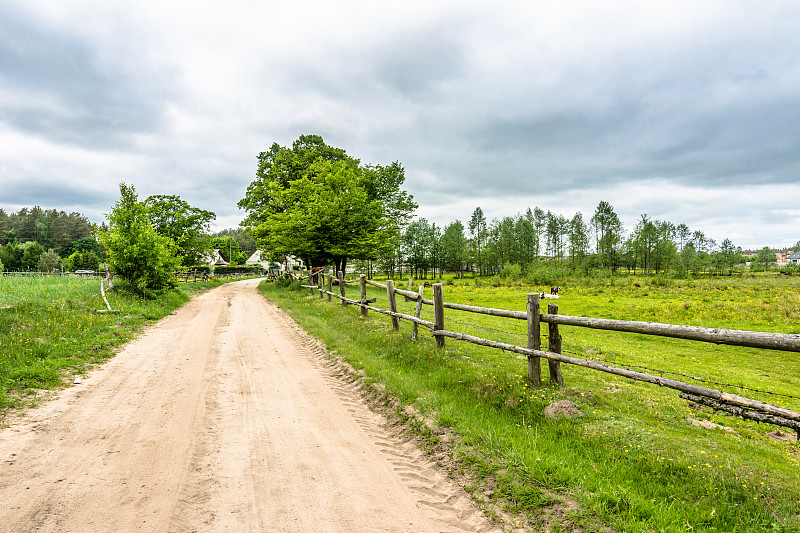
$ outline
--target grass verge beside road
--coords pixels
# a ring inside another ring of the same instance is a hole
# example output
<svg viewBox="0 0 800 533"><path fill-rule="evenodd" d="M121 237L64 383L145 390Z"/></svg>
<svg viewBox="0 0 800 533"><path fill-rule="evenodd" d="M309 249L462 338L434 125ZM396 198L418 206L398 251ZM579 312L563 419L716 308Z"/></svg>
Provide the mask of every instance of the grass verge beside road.
<svg viewBox="0 0 800 533"><path fill-rule="evenodd" d="M454 475L467 475L467 489L513 512L525 514L544 531L600 530L629 531L800 531L800 486L797 475L800 453L797 442L775 441L766 434L777 428L739 420L690 405L673 391L577 367L562 366L566 387L534 386L526 381L526 362L512 354L448 340L445 350L437 350L432 339L422 329L419 342L410 341L410 324L404 322L399 333L392 330L389 318L372 313L361 319L358 309L324 301L304 291L291 291L262 282L262 292L288 312L305 329L374 381L381 382L393 397L459 437L447 440ZM620 285L601 284L570 287L560 302L562 314L638 319L691 324L697 319L711 318L709 326L789 332L783 323L795 325L791 304L797 296L795 285L780 291L756 285L724 289L699 283L682 287L653 287L633 278ZM563 333L565 349L602 355L608 360L660 367L675 359L687 373L710 372L729 366L728 384L762 385L759 373L775 374L777 391L797 391L797 374L797 354L743 350L743 355L731 348L635 335L609 337L575 328ZM542 288L480 288L466 279L445 287L446 300L523 311L526 291L537 292ZM478 315L448 314L452 330L524 337L525 326ZM572 399L585 414L579 418L554 421L543 416L543 407L559 399ZM766 329L757 318L747 318L753 306L778 309L774 314L762 314ZM441 445L441 432L419 428L432 445ZM718 423L710 430L692 424L692 419ZM686 314L685 321L672 320L669 314ZM371 291L368 297L382 297L379 290Z"/></svg>
<svg viewBox="0 0 800 533"><path fill-rule="evenodd" d="M185 284L155 299L143 299L118 289L107 293L110 305L120 312L99 314L96 310L106 308L100 296L99 280L76 277L44 276L29 277L0 276L0 424L6 411L34 404L44 391L61 388L76 375L81 375L94 365L112 356L117 347L131 339L142 327L167 315L188 301L190 293L222 284L220 282L202 282Z"/></svg>

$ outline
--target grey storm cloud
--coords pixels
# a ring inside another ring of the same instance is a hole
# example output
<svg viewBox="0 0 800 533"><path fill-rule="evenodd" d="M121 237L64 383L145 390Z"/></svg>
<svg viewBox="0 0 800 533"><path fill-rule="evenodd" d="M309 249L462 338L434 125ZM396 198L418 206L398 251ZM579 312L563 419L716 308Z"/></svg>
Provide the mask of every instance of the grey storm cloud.
<svg viewBox="0 0 800 533"><path fill-rule="evenodd" d="M642 213L734 239L740 245L795 242L799 237L790 222L800 198L800 6L786 0L764 3L677 0L669 3L629 1L489 4L466 1L386 3L352 1L284 3L237 1L205 5L147 0L106 3L78 0L66 7L42 0L14 0L0 4L0 206L7 209L37 203L60 208L59 197L87 214L106 212L114 200L118 180L135 184L140 195L179 194L193 205L216 212L220 228L237 224L245 215L235 206L254 177L257 154L275 142L286 147L301 134L317 134L367 163L386 164L399 160L406 169L406 186L421 205L418 213L443 225L481 205L489 217L511 215L534 205L569 215L580 209L587 219L600 200L611 201L626 224L634 224Z"/></svg>
<svg viewBox="0 0 800 533"><path fill-rule="evenodd" d="M3 93L15 95L14 101L8 98L0 105L1 120L22 131L48 138L59 143L107 147L125 144L130 135L154 130L163 124L165 105L174 92L170 76L131 61L125 57L117 57L112 60L101 58L97 45L80 36L74 29L70 31L46 26L27 14L4 4L0 6L0 79Z"/></svg>

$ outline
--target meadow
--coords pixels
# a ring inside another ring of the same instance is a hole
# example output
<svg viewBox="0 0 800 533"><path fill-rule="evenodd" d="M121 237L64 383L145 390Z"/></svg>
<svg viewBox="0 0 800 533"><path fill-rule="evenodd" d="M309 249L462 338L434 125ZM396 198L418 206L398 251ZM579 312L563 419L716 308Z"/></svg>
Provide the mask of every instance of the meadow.
<svg viewBox="0 0 800 533"><path fill-rule="evenodd" d="M410 406L437 425L435 431L422 424L417 430L434 447L447 450L453 473L491 509L504 509L525 515L543 531L601 530L630 531L800 531L800 484L796 473L800 462L800 448L787 429L738 419L680 399L675 391L562 363L565 387L528 383L526 360L510 353L447 339L446 349L439 351L423 329L419 341L410 341L410 323L404 322L396 333L387 317L373 313L362 319L357 309L311 296L306 289L290 290L263 282L264 295L281 305L307 330L405 406ZM621 276L612 278L566 280L557 303L561 314L800 334L800 280L796 277L759 277L656 280L647 277ZM674 339L561 326L563 353L716 388L800 411L800 354L726 346ZM445 279L445 301L523 311L526 292L543 292L550 287L500 284L499 279ZM444 328L522 346L527 344L525 322L447 310ZM578 418L553 421L542 415L545 406L562 398L575 402L584 414ZM386 294L371 287L368 296L378 298L376 306L386 308ZM413 314L414 303L398 299L401 312ZM432 309L425 305L422 317L432 321Z"/></svg>
<svg viewBox="0 0 800 533"><path fill-rule="evenodd" d="M72 382L74 377L83 375L94 365L112 356L117 348L130 339L146 325L163 317L187 301L192 292L220 284L219 282L189 283L153 299L143 299L117 287L106 295L115 313L98 313L98 309L105 309L97 279L69 276L0 276L0 425L8 411L33 405L43 396Z"/></svg>

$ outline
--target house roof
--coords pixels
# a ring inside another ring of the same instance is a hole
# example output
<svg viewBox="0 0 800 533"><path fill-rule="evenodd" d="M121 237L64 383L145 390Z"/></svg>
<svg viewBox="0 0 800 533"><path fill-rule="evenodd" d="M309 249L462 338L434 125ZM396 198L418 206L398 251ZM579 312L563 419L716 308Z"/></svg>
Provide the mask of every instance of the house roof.
<svg viewBox="0 0 800 533"><path fill-rule="evenodd" d="M798 251L793 253L786 258L788 259L800 259L800 250Z"/></svg>

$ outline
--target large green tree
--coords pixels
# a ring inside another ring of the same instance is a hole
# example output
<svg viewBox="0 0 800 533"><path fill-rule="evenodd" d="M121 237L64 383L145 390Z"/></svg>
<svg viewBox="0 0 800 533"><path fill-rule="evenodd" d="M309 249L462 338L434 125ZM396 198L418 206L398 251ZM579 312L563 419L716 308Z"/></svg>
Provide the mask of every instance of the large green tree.
<svg viewBox="0 0 800 533"><path fill-rule="evenodd" d="M445 268L451 271L458 273L459 277L463 277L463 268L469 257L468 242L464 232L464 226L458 219L445 227L441 238L442 252Z"/></svg>
<svg viewBox="0 0 800 533"><path fill-rule="evenodd" d="M595 230L595 236L598 256L605 267L613 270L616 266L614 259L619 244L621 240L623 227L619 218L610 203L602 200L598 205L594 214L591 219L591 223Z"/></svg>
<svg viewBox="0 0 800 533"><path fill-rule="evenodd" d="M208 235L210 222L216 218L215 213L192 206L177 195L154 195L147 198L144 203L146 207L149 220L158 234L169 238L175 243L178 257L183 265L188 266L198 264L203 257L207 255L211 248L210 238Z"/></svg>
<svg viewBox="0 0 800 533"><path fill-rule="evenodd" d="M471 218L468 225L471 237L470 241L474 257L477 259L479 275L483 275L483 261L482 254L486 237L487 223L483 211L480 207L476 207L472 214Z"/></svg>
<svg viewBox="0 0 800 533"><path fill-rule="evenodd" d="M269 150L259 155L256 179L249 185L245 196L238 205L249 212L242 225L249 227L259 246L274 259L293 254L313 266L333 264L336 270L344 270L349 259L373 259L396 243L401 227L407 222L417 205L408 193L400 189L404 181L404 170L398 162L388 166L372 165L362 166L358 160L347 155L344 150L326 145L319 135L303 135L289 148L274 143Z"/></svg>
<svg viewBox="0 0 800 533"><path fill-rule="evenodd" d="M157 234L149 218L149 210L145 202L139 201L134 186L120 183L120 197L108 215L109 229L98 233L98 240L107 250L107 260L111 270L126 282L133 291L144 296L173 287L175 283L173 272L177 267L176 246L170 238Z"/></svg>

